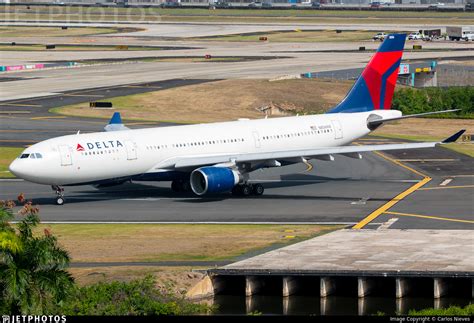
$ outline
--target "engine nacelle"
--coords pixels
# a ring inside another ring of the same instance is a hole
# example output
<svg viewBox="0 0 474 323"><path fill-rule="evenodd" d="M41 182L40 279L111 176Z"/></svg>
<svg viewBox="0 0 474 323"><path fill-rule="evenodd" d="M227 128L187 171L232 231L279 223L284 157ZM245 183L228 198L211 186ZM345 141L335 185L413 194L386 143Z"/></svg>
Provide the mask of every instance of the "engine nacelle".
<svg viewBox="0 0 474 323"><path fill-rule="evenodd" d="M222 193L231 191L234 186L238 184L240 180L240 176L238 172L225 167L214 167L202 167L195 170L191 173L190 180L191 188L194 193L198 195L202 195L216 193Z"/></svg>

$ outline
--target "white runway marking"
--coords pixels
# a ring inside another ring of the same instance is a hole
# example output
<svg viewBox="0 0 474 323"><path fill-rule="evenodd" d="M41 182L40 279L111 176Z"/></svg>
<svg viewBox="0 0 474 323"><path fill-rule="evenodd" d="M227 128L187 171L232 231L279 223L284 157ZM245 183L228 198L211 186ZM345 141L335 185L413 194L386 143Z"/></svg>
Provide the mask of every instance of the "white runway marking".
<svg viewBox="0 0 474 323"><path fill-rule="evenodd" d="M377 230L385 230L387 229L397 221L398 221L398 218L393 218L389 219L389 220L378 227Z"/></svg>
<svg viewBox="0 0 474 323"><path fill-rule="evenodd" d="M449 179L445 179L441 184L440 182L440 186L445 186L449 184L453 179L451 178L447 178Z"/></svg>
<svg viewBox="0 0 474 323"><path fill-rule="evenodd" d="M351 205L365 205L370 198L371 197L364 197L360 199L361 200L351 202Z"/></svg>

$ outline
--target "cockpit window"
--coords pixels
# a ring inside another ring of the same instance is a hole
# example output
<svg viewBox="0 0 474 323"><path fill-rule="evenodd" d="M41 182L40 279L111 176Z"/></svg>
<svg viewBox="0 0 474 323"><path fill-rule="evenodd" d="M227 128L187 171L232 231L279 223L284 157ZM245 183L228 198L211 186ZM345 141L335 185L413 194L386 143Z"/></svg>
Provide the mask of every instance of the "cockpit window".
<svg viewBox="0 0 474 323"><path fill-rule="evenodd" d="M31 154L26 153L24 154L22 154L17 158L24 159L28 158L33 159L39 159L43 157L42 154L38 153L29 153Z"/></svg>

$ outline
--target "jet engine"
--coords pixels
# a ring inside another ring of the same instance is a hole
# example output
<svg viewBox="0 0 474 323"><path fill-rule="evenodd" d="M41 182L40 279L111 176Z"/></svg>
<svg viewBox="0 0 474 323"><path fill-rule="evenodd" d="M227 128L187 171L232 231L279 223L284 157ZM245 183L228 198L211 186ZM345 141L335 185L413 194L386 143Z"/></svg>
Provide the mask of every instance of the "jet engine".
<svg viewBox="0 0 474 323"><path fill-rule="evenodd" d="M190 180L191 188L194 193L201 196L206 194L230 192L234 186L238 184L240 180L240 175L237 171L224 167L220 167L210 166L208 167L202 167L195 170L191 173Z"/></svg>

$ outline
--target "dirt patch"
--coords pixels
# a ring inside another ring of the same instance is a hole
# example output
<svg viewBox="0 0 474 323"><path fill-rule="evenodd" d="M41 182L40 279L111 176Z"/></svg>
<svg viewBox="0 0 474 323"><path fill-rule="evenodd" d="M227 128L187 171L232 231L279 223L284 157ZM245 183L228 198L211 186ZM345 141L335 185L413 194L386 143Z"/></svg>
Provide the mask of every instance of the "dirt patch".
<svg viewBox="0 0 474 323"><path fill-rule="evenodd" d="M71 268L68 270L73 276L78 284L82 286L88 285L100 282L119 281L127 282L136 279L141 279L148 274L153 275L156 279L157 287L165 291L170 291L176 294L183 295L203 278L204 274L194 270L199 269L203 270L207 268L175 267L159 267L137 266L122 266L118 267L79 268Z"/></svg>
<svg viewBox="0 0 474 323"><path fill-rule="evenodd" d="M182 87L112 99L114 107L122 113L124 119L143 119L155 121L171 121L188 123L224 121L233 120L240 118L262 118L265 114L257 109L270 104L285 105L292 104L299 110L308 113L321 113L335 105L345 96L352 84L352 81L332 81L313 79L304 79L273 81L263 80L226 80ZM110 111L101 111L89 109L88 104L85 103L66 107L54 111L64 114L79 116L110 117Z"/></svg>

